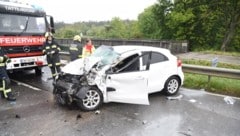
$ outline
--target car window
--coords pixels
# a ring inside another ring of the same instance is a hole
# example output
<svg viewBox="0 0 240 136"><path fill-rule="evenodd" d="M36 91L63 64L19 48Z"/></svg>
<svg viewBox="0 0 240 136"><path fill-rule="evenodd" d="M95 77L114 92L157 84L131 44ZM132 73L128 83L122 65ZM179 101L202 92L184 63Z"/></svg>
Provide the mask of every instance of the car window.
<svg viewBox="0 0 240 136"><path fill-rule="evenodd" d="M128 72L139 71L140 67L139 55L137 54L133 54L135 55L132 55L123 60L118 64L114 67L114 72L120 73L121 72Z"/></svg>
<svg viewBox="0 0 240 136"><path fill-rule="evenodd" d="M147 65L149 60L150 54L152 52L142 52L142 60L143 64L141 65L146 66Z"/></svg>
<svg viewBox="0 0 240 136"><path fill-rule="evenodd" d="M151 64L157 63L160 62L167 61L168 59L166 56L160 53L156 52L152 52L151 60Z"/></svg>

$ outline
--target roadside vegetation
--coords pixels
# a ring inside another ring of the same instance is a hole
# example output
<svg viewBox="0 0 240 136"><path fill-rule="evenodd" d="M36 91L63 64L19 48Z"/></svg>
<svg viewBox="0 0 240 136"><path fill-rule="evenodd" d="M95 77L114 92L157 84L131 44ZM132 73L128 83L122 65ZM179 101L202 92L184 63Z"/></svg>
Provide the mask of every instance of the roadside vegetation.
<svg viewBox="0 0 240 136"><path fill-rule="evenodd" d="M204 89L207 91L215 93L228 95L233 96L240 97L240 80L234 79L225 78L217 77L213 77L213 75L210 79L210 81L208 81L208 77L207 75L203 75L195 74L185 73L185 76L184 87L189 88L200 89ZM192 59L188 60L182 60L184 64L188 64L206 66L211 66L211 62L210 61L202 60L197 60ZM225 63L218 63L217 67L231 69L236 69L240 70L240 65L237 65Z"/></svg>
<svg viewBox="0 0 240 136"><path fill-rule="evenodd" d="M150 39L159 40L184 40L188 41L190 51L204 51L208 50L217 51L225 51L240 52L240 0L235 0L229 1L225 0L221 1L217 0L200 0L177 0L173 1L169 0L156 0L156 3L146 8L143 12L139 14L137 20L121 20L118 16L109 21L91 22L76 22L72 24L67 24L63 22L56 23L56 38L73 38L74 35L81 34L85 37L108 39L145 39L152 40Z"/></svg>
<svg viewBox="0 0 240 136"><path fill-rule="evenodd" d="M203 89L207 91L215 93L228 95L233 96L240 97L240 80L225 78L215 77L211 77L211 79L209 83L208 80L208 76L206 75L202 75L185 73L184 75L185 75L184 87L188 88L199 89Z"/></svg>

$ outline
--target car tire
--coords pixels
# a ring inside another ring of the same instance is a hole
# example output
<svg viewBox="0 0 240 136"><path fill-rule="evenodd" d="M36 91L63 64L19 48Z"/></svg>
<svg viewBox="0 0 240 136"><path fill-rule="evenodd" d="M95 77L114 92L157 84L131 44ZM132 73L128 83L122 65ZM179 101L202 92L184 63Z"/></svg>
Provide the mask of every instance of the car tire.
<svg viewBox="0 0 240 136"><path fill-rule="evenodd" d="M170 77L166 82L164 88L164 92L167 93L165 94L169 96L177 94L179 90L180 85L180 81L178 77L174 76Z"/></svg>
<svg viewBox="0 0 240 136"><path fill-rule="evenodd" d="M79 106L81 110L86 111L92 111L97 109L102 105L103 101L103 96L100 90L96 87L91 87L86 93L85 97L84 99L80 99L78 103Z"/></svg>

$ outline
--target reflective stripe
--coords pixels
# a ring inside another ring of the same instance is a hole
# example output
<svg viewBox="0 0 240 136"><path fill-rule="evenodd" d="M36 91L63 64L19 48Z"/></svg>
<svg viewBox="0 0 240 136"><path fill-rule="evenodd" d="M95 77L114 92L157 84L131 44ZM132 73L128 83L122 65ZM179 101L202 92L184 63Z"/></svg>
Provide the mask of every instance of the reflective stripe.
<svg viewBox="0 0 240 136"><path fill-rule="evenodd" d="M57 63L54 65L58 66L62 64L61 63Z"/></svg>
<svg viewBox="0 0 240 136"><path fill-rule="evenodd" d="M0 63L0 67L5 66L5 63Z"/></svg>
<svg viewBox="0 0 240 136"><path fill-rule="evenodd" d="M0 62L3 62L4 58L5 57L0 57Z"/></svg>
<svg viewBox="0 0 240 136"><path fill-rule="evenodd" d="M49 67L52 67L52 64L48 64Z"/></svg>
<svg viewBox="0 0 240 136"><path fill-rule="evenodd" d="M0 91L3 91L5 86L5 82L6 81L2 80L2 88L1 86Z"/></svg>
<svg viewBox="0 0 240 136"><path fill-rule="evenodd" d="M4 97L7 98L7 96L8 98L7 93L11 92L11 89L9 89L5 90L5 80L2 80L2 88L0 88L0 91L3 91Z"/></svg>
<svg viewBox="0 0 240 136"><path fill-rule="evenodd" d="M7 93L11 92L11 89L6 89L8 90L3 90L4 96L6 98L8 98Z"/></svg>
<svg viewBox="0 0 240 136"><path fill-rule="evenodd" d="M55 45L50 46L53 48L57 48L57 46Z"/></svg>
<svg viewBox="0 0 240 136"><path fill-rule="evenodd" d="M60 51L62 50L58 47L57 49Z"/></svg>
<svg viewBox="0 0 240 136"><path fill-rule="evenodd" d="M70 47L69 49L71 50L75 50L78 51L78 48L74 47Z"/></svg>
<svg viewBox="0 0 240 136"><path fill-rule="evenodd" d="M57 73L51 75L54 76L52 77L57 76Z"/></svg>
<svg viewBox="0 0 240 136"><path fill-rule="evenodd" d="M50 47L46 47L46 49L50 49Z"/></svg>

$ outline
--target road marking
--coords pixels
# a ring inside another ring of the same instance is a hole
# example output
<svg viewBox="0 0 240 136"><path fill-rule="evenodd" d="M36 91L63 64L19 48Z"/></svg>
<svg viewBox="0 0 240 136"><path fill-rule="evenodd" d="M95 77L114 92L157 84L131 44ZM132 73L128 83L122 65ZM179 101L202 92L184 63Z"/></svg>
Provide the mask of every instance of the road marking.
<svg viewBox="0 0 240 136"><path fill-rule="evenodd" d="M205 93L206 94L214 96L223 97L227 97L228 96L238 100L240 100L240 98L238 97L228 95L218 94L205 91L206 90L202 91L201 89L198 90L187 88L182 87L183 90L186 91L193 91L194 93L194 91L198 92L201 91Z"/></svg>
<svg viewBox="0 0 240 136"><path fill-rule="evenodd" d="M207 94L215 96L223 97L227 97L228 96L233 98L236 99L240 100L240 98L238 97L231 96L227 95L217 94L209 92L206 92Z"/></svg>
<svg viewBox="0 0 240 136"><path fill-rule="evenodd" d="M21 85L29 88L37 91L41 91L43 89L38 88L28 84L18 81L11 79L11 80L15 82L19 85Z"/></svg>

